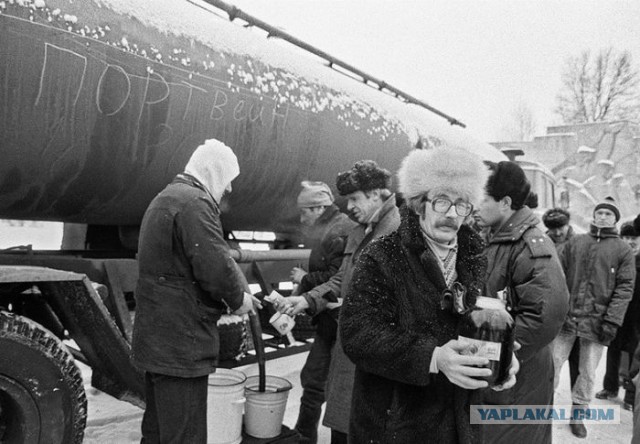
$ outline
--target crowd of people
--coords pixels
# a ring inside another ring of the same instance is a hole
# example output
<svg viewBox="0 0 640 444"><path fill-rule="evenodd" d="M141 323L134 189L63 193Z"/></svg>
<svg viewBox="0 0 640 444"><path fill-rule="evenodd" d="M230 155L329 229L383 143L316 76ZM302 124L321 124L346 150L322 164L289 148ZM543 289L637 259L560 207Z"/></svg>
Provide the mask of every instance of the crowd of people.
<svg viewBox="0 0 640 444"><path fill-rule="evenodd" d="M487 163L474 154L451 146L409 152L395 175L372 160L361 160L336 176L335 189L346 203L346 214L338 210L331 185L308 178L303 183L296 203L311 254L307 265L291 270L291 280L298 285L297 293L278 302L275 309L293 316L305 311L316 326L314 341L301 372L302 397L296 427L303 443L317 443L322 407L326 402L323 424L331 429L331 443L513 443L551 443L552 424L476 424L469 420L471 405L531 405L552 407L562 365L569 359L572 373L572 403L582 409L593 400L618 397L621 352L636 356L623 371L624 408L634 409L640 354L637 350L640 309L635 287L640 235L640 217L617 232L620 214L616 200L608 197L595 204L589 232L577 235L571 227L569 213L559 207L546 212L541 221L529 207L534 205L529 181L516 162ZM213 139L196 149L183 172L153 200L143 219L139 249L140 279L136 295L137 309L133 338L133 361L145 372L147 404L142 425L143 442L206 442L206 376L215 371L218 344L216 321L226 309L240 315L254 310L259 302L247 291L223 241L219 203L240 171L232 149ZM454 287L468 307L480 296L495 298L506 293L515 326L514 350L507 377L497 385L489 385L489 359L458 338L462 314L447 297ZM595 371L607 345L607 370L602 390L596 393ZM586 425L577 418L569 423L574 436L587 437Z"/></svg>

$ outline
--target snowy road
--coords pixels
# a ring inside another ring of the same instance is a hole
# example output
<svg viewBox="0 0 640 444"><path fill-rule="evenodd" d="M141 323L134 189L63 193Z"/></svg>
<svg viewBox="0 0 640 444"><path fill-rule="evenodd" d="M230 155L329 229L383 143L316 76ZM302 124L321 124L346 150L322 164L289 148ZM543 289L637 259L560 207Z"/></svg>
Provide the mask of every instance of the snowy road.
<svg viewBox="0 0 640 444"><path fill-rule="evenodd" d="M119 401L95 389L90 386L90 369L80 363L90 408L84 442L88 444L97 444L116 443L121 444L136 443L140 442L140 424L142 417L142 410L127 403ZM554 425L554 442L562 444L581 443L622 443L627 444L631 441L632 413L621 409L621 425L609 425L587 426L589 435L586 439L573 438L568 425L558 424ZM290 380L295 385L290 394L285 415L284 423L291 427L295 424L301 394L299 374L307 354L305 353L267 362L267 372ZM562 373L560 386L556 396L556 405L566 405L571 404L569 389L569 378L566 364ZM329 430L322 426L319 433L319 444L328 444L330 440ZM599 390L605 368L605 358L604 354L597 373L597 390ZM239 368L249 376L257 374L257 364ZM593 405L612 403L594 399ZM621 398L617 403L621 406Z"/></svg>

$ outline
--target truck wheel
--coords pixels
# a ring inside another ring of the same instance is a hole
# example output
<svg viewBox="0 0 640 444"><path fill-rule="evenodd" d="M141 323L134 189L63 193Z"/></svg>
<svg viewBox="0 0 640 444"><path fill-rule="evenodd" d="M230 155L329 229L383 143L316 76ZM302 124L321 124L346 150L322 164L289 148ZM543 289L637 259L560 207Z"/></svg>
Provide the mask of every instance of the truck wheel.
<svg viewBox="0 0 640 444"><path fill-rule="evenodd" d="M17 443L69 443L80 444L83 438L87 412L87 402L80 372L74 363L72 357L58 338L43 327L29 319L0 310L0 442Z"/></svg>

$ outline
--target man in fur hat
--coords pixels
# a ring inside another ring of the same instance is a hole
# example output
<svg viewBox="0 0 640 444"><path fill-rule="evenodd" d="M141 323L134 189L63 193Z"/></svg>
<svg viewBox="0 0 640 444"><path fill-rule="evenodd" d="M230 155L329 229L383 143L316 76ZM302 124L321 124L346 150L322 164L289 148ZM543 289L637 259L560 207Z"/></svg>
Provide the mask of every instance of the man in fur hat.
<svg viewBox="0 0 640 444"><path fill-rule="evenodd" d="M608 197L596 205L593 214L593 220L588 233L575 236L567 243L560 256L570 294L569 310L560 333L554 341L555 386L557 386L561 369L576 339L580 337L580 353L579 376L572 390L572 402L576 406L586 409L594 394L595 373L605 347L612 341L623 321L626 310L633 293L636 272L634 256L629 246L618 236L616 225L620 218L620 213L614 200ZM570 424L572 433L579 437L586 437L587 431L582 421L577 420Z"/></svg>
<svg viewBox="0 0 640 444"><path fill-rule="evenodd" d="M294 315L303 311L312 316L325 310L341 306L351 280L353 268L363 249L373 240L390 233L398 227L400 218L394 194L390 191L391 183L391 173L387 170L379 167L375 161L365 160L354 163L352 169L339 174L336 183L339 194L347 198L347 211L358 224L349 234L340 270L325 283L318 286L298 297L288 297L283 311ZM331 429L331 444L346 443L348 430L354 369L353 365L344 354L339 335L333 348L326 392L327 403L323 424ZM337 314L337 309L330 312Z"/></svg>
<svg viewBox="0 0 640 444"><path fill-rule="evenodd" d="M575 234L573 227L569 224L570 220L570 213L561 208L554 208L545 212L542 218L545 226L548 229L545 234L554 242L556 250L559 255L567 241L572 238ZM568 359L570 371L570 383L572 388L577 379L579 364L579 339L577 339L572 349Z"/></svg>
<svg viewBox="0 0 640 444"><path fill-rule="evenodd" d="M308 272L301 268L295 266L291 273L292 281L297 284L299 293L304 293L329 280L339 269L343 260L347 237L355 225L334 203L333 193L326 183L315 181L303 181L301 190L297 199L297 205L300 212L300 222L305 228L305 245L311 249L308 265ZM338 308L318 312L311 321L316 327L313 344L300 374L301 384L303 388L299 413L295 428L302 437L305 443L313 444L317 443L317 429L321 414L322 406L325 400L325 390L332 350L336 340Z"/></svg>
<svg viewBox="0 0 640 444"><path fill-rule="evenodd" d="M143 442L207 443L207 395L209 374L215 372L219 349L217 321L228 308L240 316L253 308L253 296L243 292L243 279L229 254L220 223L220 205L223 195L231 190L231 181L240 174L237 159L231 148L211 138L193 152L183 172L177 175L171 183L153 199L145 213L141 226L138 252L139 278L136 293L136 315L132 343L132 360L139 369L145 372L145 389L146 407L142 422Z"/></svg>
<svg viewBox="0 0 640 444"><path fill-rule="evenodd" d="M569 224L570 220L570 213L561 208L554 208L545 212L542 218L544 224L548 231L545 233L554 243L558 252L562 246L575 234L572 226Z"/></svg>
<svg viewBox="0 0 640 444"><path fill-rule="evenodd" d="M515 322L515 339L522 347L515 353L521 362L521 369L515 386L511 391L497 392L485 391L484 403L498 405L531 405L552 406L554 388L551 343L559 331L567 311L568 293L556 251L550 239L538 229L539 219L524 203L530 191L530 185L522 168L515 162L504 161L491 166L491 172L485 188L486 193L476 215L479 226L489 227L488 244L484 254L487 260L486 280L484 290L485 296L494 296L500 291L506 290ZM487 443L549 443L552 437L552 424L531 425L489 424L483 426L483 435Z"/></svg>
<svg viewBox="0 0 640 444"><path fill-rule="evenodd" d="M461 317L448 296L454 288L459 289L463 299L472 302L481 294L485 264L480 257L483 243L479 235L464 223L481 197L487 169L477 155L458 149L440 147L429 150L415 150L405 158L398 173L399 188L407 202L401 209L401 224L397 231L370 244L362 253L356 265L340 319L339 332L345 353L356 364L349 432L349 443L477 443L479 438L479 426L470 424L470 403L476 389L487 387L487 382L479 379L491 374L487 358L468 354L467 347L457 340L457 328ZM514 384L518 365L514 356L510 379L505 384L505 388Z"/></svg>

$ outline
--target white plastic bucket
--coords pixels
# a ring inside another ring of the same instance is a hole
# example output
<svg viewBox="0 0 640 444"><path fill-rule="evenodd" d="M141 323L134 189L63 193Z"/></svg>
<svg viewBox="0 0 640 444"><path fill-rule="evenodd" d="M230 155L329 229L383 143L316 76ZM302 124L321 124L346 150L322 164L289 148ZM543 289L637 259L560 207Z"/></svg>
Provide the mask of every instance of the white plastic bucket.
<svg viewBox="0 0 640 444"><path fill-rule="evenodd" d="M207 444L239 444L242 440L242 420L245 401L244 392L245 382L247 378L245 374L237 370L223 369L217 369L215 373L211 374L208 381L207 424Z"/></svg>
<svg viewBox="0 0 640 444"><path fill-rule="evenodd" d="M292 385L288 380L273 376L266 376L265 392L259 392L259 376L251 376L246 380L245 393L246 401L244 421L245 430L248 435L258 438L272 438L280 435L287 401Z"/></svg>

